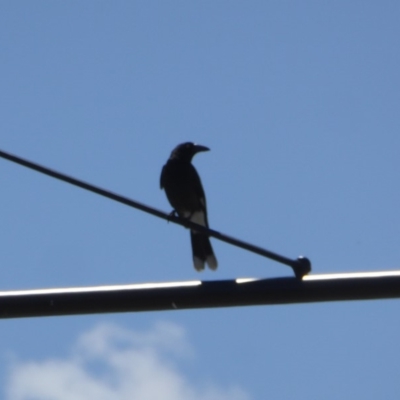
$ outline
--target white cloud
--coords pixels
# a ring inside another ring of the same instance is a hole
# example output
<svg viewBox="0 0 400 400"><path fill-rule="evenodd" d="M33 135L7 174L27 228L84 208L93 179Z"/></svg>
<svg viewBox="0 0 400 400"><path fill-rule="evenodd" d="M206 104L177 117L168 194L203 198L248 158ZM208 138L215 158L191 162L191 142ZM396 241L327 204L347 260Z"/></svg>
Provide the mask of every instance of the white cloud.
<svg viewBox="0 0 400 400"><path fill-rule="evenodd" d="M65 359L49 359L42 361L13 361L6 389L8 400L126 400L248 400L249 396L237 386L222 388L217 385L198 387L179 368L178 363L183 357L192 356L193 352L182 328L171 323L162 323L147 332L130 331L115 325L107 324L98 325L91 330L82 334L71 352L71 356Z"/></svg>

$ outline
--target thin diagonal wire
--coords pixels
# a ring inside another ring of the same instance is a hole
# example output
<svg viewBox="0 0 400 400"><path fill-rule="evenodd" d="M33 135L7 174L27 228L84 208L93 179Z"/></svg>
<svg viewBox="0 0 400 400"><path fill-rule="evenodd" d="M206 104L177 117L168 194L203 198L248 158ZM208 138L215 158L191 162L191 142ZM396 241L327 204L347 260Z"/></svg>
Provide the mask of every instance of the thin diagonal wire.
<svg viewBox="0 0 400 400"><path fill-rule="evenodd" d="M8 160L28 168L89 191L150 214L171 222L178 224L187 228L194 229L208 235L225 242L284 264L293 268L296 276L302 276L310 272L311 267L308 260L304 258L294 260L265 249L232 237L214 230L202 226L174 215L166 213L131 199L101 188L48 168L22 158L0 150L0 157Z"/></svg>

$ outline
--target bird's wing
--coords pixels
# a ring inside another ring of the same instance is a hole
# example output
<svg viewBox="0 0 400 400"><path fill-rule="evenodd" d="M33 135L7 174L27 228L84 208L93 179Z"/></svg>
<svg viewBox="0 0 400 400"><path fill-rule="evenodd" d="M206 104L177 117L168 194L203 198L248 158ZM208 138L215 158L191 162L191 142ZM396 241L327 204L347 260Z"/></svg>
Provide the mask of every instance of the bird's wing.
<svg viewBox="0 0 400 400"><path fill-rule="evenodd" d="M204 211L206 211L206 200L204 191L199 175L193 165L190 165L190 169L191 187L200 203L201 206Z"/></svg>
<svg viewBox="0 0 400 400"><path fill-rule="evenodd" d="M200 215L196 217L199 218L204 221L204 224L207 228L208 226L207 209L205 193L199 176L195 168L191 164L191 174L190 172L192 184L191 186L193 190L198 201L198 205L200 206L200 210L199 211ZM203 223L199 221L192 221L199 223L203 225Z"/></svg>

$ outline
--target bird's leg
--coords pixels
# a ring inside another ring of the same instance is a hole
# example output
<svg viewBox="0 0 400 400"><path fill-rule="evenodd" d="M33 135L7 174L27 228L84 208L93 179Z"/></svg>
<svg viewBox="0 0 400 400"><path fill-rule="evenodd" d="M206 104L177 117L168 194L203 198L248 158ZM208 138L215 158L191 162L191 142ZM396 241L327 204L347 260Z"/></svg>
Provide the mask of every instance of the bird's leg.
<svg viewBox="0 0 400 400"><path fill-rule="evenodd" d="M178 218L182 221L186 221L190 222L191 220L192 214L191 214L187 216L183 216L179 215L179 213L174 209L168 214L168 218L167 221L169 222L174 218ZM186 229L187 228L189 227L185 225Z"/></svg>
<svg viewBox="0 0 400 400"><path fill-rule="evenodd" d="M193 213L192 213L188 215L185 213L187 215L180 215L180 214L176 212L176 209L175 211L175 216L179 217L181 220L183 222L188 221L186 222L191 222L191 220ZM188 229L189 229L189 225L188 227L185 223L184 227Z"/></svg>
<svg viewBox="0 0 400 400"><path fill-rule="evenodd" d="M168 214L168 218L167 221L170 222L170 220L174 217L178 217L178 214L176 210L175 209L173 210Z"/></svg>
<svg viewBox="0 0 400 400"><path fill-rule="evenodd" d="M175 210L173 210L169 213L167 221L169 222L174 218L178 218L182 221L190 221L191 216L187 217L182 216ZM184 227L188 228L185 224Z"/></svg>

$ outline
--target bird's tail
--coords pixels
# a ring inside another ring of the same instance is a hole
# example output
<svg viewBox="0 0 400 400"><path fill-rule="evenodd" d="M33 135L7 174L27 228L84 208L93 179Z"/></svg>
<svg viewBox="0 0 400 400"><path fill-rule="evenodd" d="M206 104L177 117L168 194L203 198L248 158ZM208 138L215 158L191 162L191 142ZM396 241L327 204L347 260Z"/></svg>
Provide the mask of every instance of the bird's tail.
<svg viewBox="0 0 400 400"><path fill-rule="evenodd" d="M193 256L193 260L195 269L200 272L205 268L206 263L211 270L216 270L218 266L217 260L215 256L208 236L197 232L191 231L191 240Z"/></svg>

